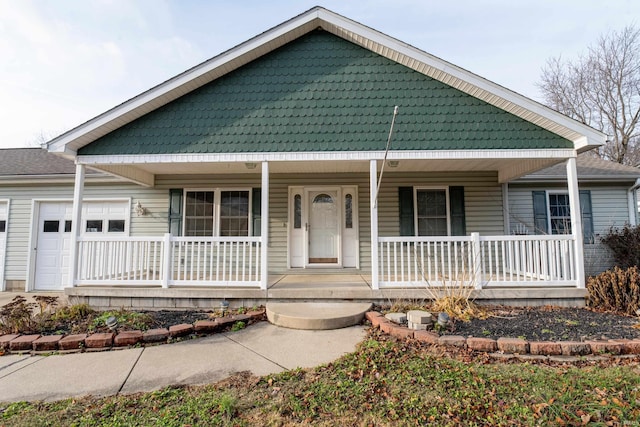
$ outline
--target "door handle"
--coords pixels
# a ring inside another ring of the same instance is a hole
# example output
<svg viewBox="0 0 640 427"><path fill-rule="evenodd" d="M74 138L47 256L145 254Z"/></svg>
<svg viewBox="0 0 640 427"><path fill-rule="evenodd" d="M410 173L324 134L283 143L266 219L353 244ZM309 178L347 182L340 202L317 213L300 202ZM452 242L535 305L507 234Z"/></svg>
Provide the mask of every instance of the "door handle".
<svg viewBox="0 0 640 427"><path fill-rule="evenodd" d="M305 231L308 231L308 223L305 223Z"/></svg>

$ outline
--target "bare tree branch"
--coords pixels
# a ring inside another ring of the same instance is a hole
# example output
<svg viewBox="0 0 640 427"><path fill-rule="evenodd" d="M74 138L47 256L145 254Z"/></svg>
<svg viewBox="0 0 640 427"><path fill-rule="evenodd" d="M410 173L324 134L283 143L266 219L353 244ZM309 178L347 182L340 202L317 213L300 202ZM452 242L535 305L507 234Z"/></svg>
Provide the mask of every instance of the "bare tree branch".
<svg viewBox="0 0 640 427"><path fill-rule="evenodd" d="M638 125L640 120L640 29L629 25L618 32L614 31L603 35L594 45L589 47L585 56L581 56L575 61L563 61L560 57L549 59L542 71L541 81L538 85L545 103L550 107L573 118L598 129L609 135L609 142L598 151L601 157L617 162L636 166L640 165L640 130Z"/></svg>

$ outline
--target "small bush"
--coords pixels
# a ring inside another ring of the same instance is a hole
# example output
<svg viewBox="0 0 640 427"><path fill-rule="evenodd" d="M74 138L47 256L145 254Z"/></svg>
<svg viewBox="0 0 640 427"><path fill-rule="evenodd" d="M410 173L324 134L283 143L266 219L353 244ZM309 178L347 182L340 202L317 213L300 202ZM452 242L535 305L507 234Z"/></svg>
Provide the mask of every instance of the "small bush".
<svg viewBox="0 0 640 427"><path fill-rule="evenodd" d="M59 309L53 314L52 319L58 321L79 321L87 319L87 318L96 314L96 311L91 308L88 304L76 304L69 306L65 306Z"/></svg>
<svg viewBox="0 0 640 427"><path fill-rule="evenodd" d="M124 309L113 311L108 311L102 312L94 318L88 328L90 332L102 331L107 329L105 323L108 318L112 316L116 318L119 330L148 330L152 326L154 321L152 316L150 314L131 311Z"/></svg>
<svg viewBox="0 0 640 427"><path fill-rule="evenodd" d="M636 315L636 311L640 309L640 269L635 266L626 269L622 269L615 266L613 270L606 271L594 277L589 278L587 282L588 295L587 298L587 305L591 307L603 309L631 315Z"/></svg>
<svg viewBox="0 0 640 427"><path fill-rule="evenodd" d="M611 228L607 234L599 239L612 250L615 264L622 269L626 269L633 266L640 266L640 226L631 226L627 225L621 229Z"/></svg>
<svg viewBox="0 0 640 427"><path fill-rule="evenodd" d="M27 331L30 332L34 329L35 325L32 316L32 312L35 307L35 303L27 303L27 301L24 297L19 295L14 298L11 302L0 307L0 331L7 333L18 333Z"/></svg>

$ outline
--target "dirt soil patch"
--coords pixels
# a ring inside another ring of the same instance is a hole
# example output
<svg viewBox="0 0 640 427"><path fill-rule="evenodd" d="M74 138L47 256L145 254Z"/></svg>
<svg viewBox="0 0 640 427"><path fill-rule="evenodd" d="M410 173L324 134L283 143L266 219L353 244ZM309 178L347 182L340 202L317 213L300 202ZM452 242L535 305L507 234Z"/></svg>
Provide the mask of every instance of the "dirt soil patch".
<svg viewBox="0 0 640 427"><path fill-rule="evenodd" d="M579 341L601 339L629 339L640 338L640 319L607 312L600 312L585 308L532 307L528 308L492 307L490 311L492 315L485 320L475 319L468 322L454 321L452 326L447 333L464 336L484 337L496 339L502 337L521 338L531 341Z"/></svg>

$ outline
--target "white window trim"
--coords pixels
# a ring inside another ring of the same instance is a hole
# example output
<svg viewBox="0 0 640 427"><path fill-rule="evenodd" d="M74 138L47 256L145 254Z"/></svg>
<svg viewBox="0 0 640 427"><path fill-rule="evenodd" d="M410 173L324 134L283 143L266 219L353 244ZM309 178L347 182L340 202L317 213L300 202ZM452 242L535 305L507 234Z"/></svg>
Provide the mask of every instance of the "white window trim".
<svg viewBox="0 0 640 427"><path fill-rule="evenodd" d="M451 236L451 218L450 207L449 186L419 186L413 188L414 220L414 232L415 236L419 236L418 217L418 196L417 198L418 191L429 190L445 190L446 204L447 228L447 236Z"/></svg>
<svg viewBox="0 0 640 427"><path fill-rule="evenodd" d="M565 195L569 196L569 192L561 190L545 190L546 194L547 224L548 229L551 235L560 235L558 234L554 234L552 224L551 206L550 201L550 195ZM570 215L565 218L568 218L570 226L573 228L573 224L571 224L571 217ZM570 210L570 205L569 208Z"/></svg>
<svg viewBox="0 0 640 427"><path fill-rule="evenodd" d="M213 203L213 228L212 237L220 237L220 211L221 193L228 191L247 191L249 195L248 198L248 236L253 236L253 230L252 218L253 212L253 193L254 189L251 187L227 187L201 188L187 188L183 189L182 226L182 236L186 236L186 214L187 192L213 192L214 196Z"/></svg>

